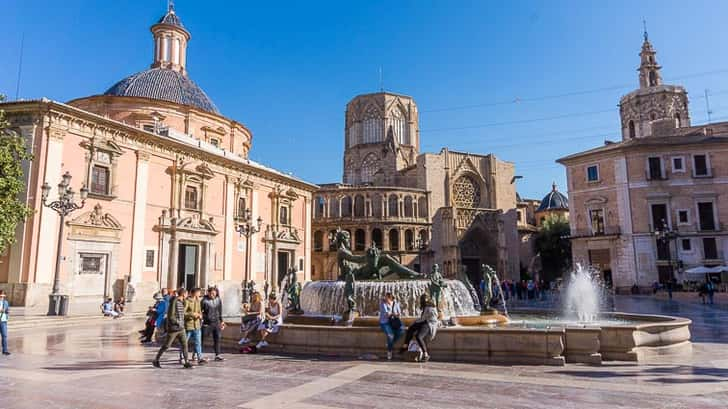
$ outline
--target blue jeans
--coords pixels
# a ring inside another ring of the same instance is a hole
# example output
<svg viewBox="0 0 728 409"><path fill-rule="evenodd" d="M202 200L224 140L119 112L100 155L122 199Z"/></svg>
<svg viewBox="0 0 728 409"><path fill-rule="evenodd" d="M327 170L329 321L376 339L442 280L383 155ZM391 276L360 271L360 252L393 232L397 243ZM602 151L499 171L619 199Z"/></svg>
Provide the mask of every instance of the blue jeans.
<svg viewBox="0 0 728 409"><path fill-rule="evenodd" d="M7 329L7 321L3 322L0 322L0 337L2 340L2 352L4 353L8 352L7 340L8 336Z"/></svg>
<svg viewBox="0 0 728 409"><path fill-rule="evenodd" d="M392 353L394 345L398 339L402 336L403 332L401 326L398 330L393 329L389 322L385 323L380 323L380 327L386 335L387 339L387 350Z"/></svg>
<svg viewBox="0 0 728 409"><path fill-rule="evenodd" d="M202 358L202 340L201 329L196 329L194 330L187 330L186 333L188 344L189 345L191 337L194 337L194 353L197 353L198 359Z"/></svg>

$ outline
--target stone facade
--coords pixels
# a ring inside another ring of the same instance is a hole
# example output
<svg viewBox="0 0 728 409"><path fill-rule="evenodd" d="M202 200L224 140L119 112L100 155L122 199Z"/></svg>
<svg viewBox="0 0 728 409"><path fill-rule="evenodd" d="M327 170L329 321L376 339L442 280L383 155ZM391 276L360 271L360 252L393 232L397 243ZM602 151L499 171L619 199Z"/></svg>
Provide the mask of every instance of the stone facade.
<svg viewBox="0 0 728 409"><path fill-rule="evenodd" d="M649 106L656 115L654 120L645 119L638 129L650 129L647 133L624 134L622 141L558 159L566 168L569 192L572 249L575 262L589 263L600 268L618 290L626 291L635 284L645 289L656 281L703 279L703 276L691 277L684 270L699 265L723 265L728 251L725 228L728 218L728 189L725 184L728 179L728 122L699 126L689 126L686 95L682 87L672 87L672 97L666 97L659 75L652 74L653 82L649 82L650 74L644 74L648 64L660 73L653 54L645 56L645 50L653 50L645 38L640 78L640 106ZM622 124L634 120L634 113L623 106Z"/></svg>
<svg viewBox="0 0 728 409"><path fill-rule="evenodd" d="M73 177L71 185L77 192L83 185L91 189L84 207L67 217L61 250L61 293L71 296L71 306L85 302L100 303L103 295L151 301L151 294L163 287L219 285L226 294L228 310L237 313L240 285L246 279L276 287L287 270L294 268L302 281L310 278L311 224L312 192L318 187L248 160L253 133L240 123L194 105L184 105L165 98L187 90L163 88L170 84L152 83L149 96L101 95L78 99L65 104L47 100L17 102L2 104L13 129L26 139L35 159L26 165L26 192L23 198L35 213L17 229L17 242L2 256L0 266L0 287L9 291L12 304L45 309L53 280L59 222L58 214L41 203L41 185L45 182L55 185L67 170ZM184 75L186 41L171 54L155 52L155 70L173 70ZM247 211L253 220L262 219L262 230L247 240L235 231ZM176 29L163 22L154 26L155 45L159 46L159 35ZM159 64L160 55L172 56L174 63ZM48 200L56 200L55 188Z"/></svg>
<svg viewBox="0 0 728 409"><path fill-rule="evenodd" d="M464 264L476 282L479 263L490 263L505 277L519 277L519 246L513 164L499 160L494 156L452 151L446 148L437 153L419 153L419 132L417 106L411 97L385 92L356 96L347 106L345 120L344 183L323 185L314 197L314 234L313 279L332 279L338 276L335 252L329 249L329 234L338 227L351 231L353 252L362 252L373 243L414 269L429 270L434 262L440 264L445 275L452 276Z"/></svg>

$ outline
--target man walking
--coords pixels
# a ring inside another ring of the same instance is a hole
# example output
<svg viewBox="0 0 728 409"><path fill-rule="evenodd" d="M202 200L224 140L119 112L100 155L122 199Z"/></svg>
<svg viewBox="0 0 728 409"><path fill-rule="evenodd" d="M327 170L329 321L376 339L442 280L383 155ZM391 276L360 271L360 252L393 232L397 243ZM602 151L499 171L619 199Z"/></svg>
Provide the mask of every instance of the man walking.
<svg viewBox="0 0 728 409"><path fill-rule="evenodd" d="M201 327L202 315L200 294L201 296L201 289L196 288L191 291L191 296L185 300L185 313L184 318L187 342L189 347L190 340L194 341L194 350L192 360L197 359L199 364L205 364L207 361L202 358L202 344Z"/></svg>
<svg viewBox="0 0 728 409"><path fill-rule="evenodd" d="M166 325L167 339L158 352L152 363L155 367L160 368L160 358L169 347L173 344L175 340L178 340L183 356L184 368L192 368L188 358L188 349L184 323L185 323L185 300L187 293L186 289L180 287L175 297L170 298L166 314Z"/></svg>
<svg viewBox="0 0 728 409"><path fill-rule="evenodd" d="M6 295L4 290L0 290L0 335L2 347L2 354L6 356L10 355L10 352L8 350L8 337L7 326L9 310L9 304L6 299Z"/></svg>
<svg viewBox="0 0 728 409"><path fill-rule="evenodd" d="M203 343L208 334L212 334L214 352L215 356L214 361L222 361L225 359L221 356L220 345L221 334L225 327L222 315L222 305L221 300L218 295L218 290L214 287L209 287L206 295L202 301L202 308L203 320L202 335Z"/></svg>

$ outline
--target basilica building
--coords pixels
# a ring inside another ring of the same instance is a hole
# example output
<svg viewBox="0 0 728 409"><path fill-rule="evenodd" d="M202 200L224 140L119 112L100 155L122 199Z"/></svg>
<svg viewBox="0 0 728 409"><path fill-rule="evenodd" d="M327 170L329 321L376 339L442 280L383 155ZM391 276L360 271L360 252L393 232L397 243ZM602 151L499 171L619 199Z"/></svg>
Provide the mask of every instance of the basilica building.
<svg viewBox="0 0 728 409"><path fill-rule="evenodd" d="M16 242L0 259L0 287L9 292L11 304L46 309L56 274L60 294L69 296L71 309L90 303L97 308L102 296L121 297L149 302L153 293L162 288L218 285L225 294L226 307L237 313L241 285L249 281L275 288L287 272L294 270L302 282L310 278L312 194L317 186L254 162L248 158L254 134L241 122L224 116L201 88L189 76L187 46L192 36L172 7L151 28L153 48L151 67L114 83L106 92L62 103L46 99L1 104L14 130L24 137L35 158L25 165L27 190L23 198L34 214L17 228ZM48 206L59 197L56 187L66 173L74 192L87 191L85 203L76 193L75 201L84 207L67 215L61 227L61 217ZM42 188L45 182L54 187L50 192ZM57 258L61 261L57 272L55 266ZM58 243L59 227L63 234Z"/></svg>
<svg viewBox="0 0 728 409"><path fill-rule="evenodd" d="M362 254L369 246L376 246L416 271L429 271L434 262L439 264L444 274L452 277L464 267L473 281L478 283L479 265L485 263L494 266L502 277L518 278L521 264L519 257L519 238L514 164L489 155L459 152L444 148L438 153L421 153L417 104L412 97L387 92L356 96L346 105L343 165L343 183L323 184L314 196L312 279L335 279L338 275L335 250L330 243L331 234L339 228L349 231L353 252Z"/></svg>

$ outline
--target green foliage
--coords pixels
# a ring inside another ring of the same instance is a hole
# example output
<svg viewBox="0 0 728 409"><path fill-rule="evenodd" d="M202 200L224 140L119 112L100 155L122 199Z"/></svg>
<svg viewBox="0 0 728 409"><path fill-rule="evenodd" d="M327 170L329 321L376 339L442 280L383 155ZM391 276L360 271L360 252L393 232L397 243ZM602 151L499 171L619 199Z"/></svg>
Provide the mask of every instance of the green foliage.
<svg viewBox="0 0 728 409"><path fill-rule="evenodd" d="M5 117L5 112L0 108L0 253L4 252L15 240L15 232L17 224L21 222L31 213L31 209L18 199L25 188L23 174L22 161L31 160L31 154L27 151L24 138L9 129L9 124ZM0 103L6 99L0 94Z"/></svg>
<svg viewBox="0 0 728 409"><path fill-rule="evenodd" d="M569 221L561 215L547 218L542 224L541 229L537 235L536 240L536 250L541 256L542 271L541 278L548 282L562 276L565 271L571 267L571 245L568 237L570 233Z"/></svg>

